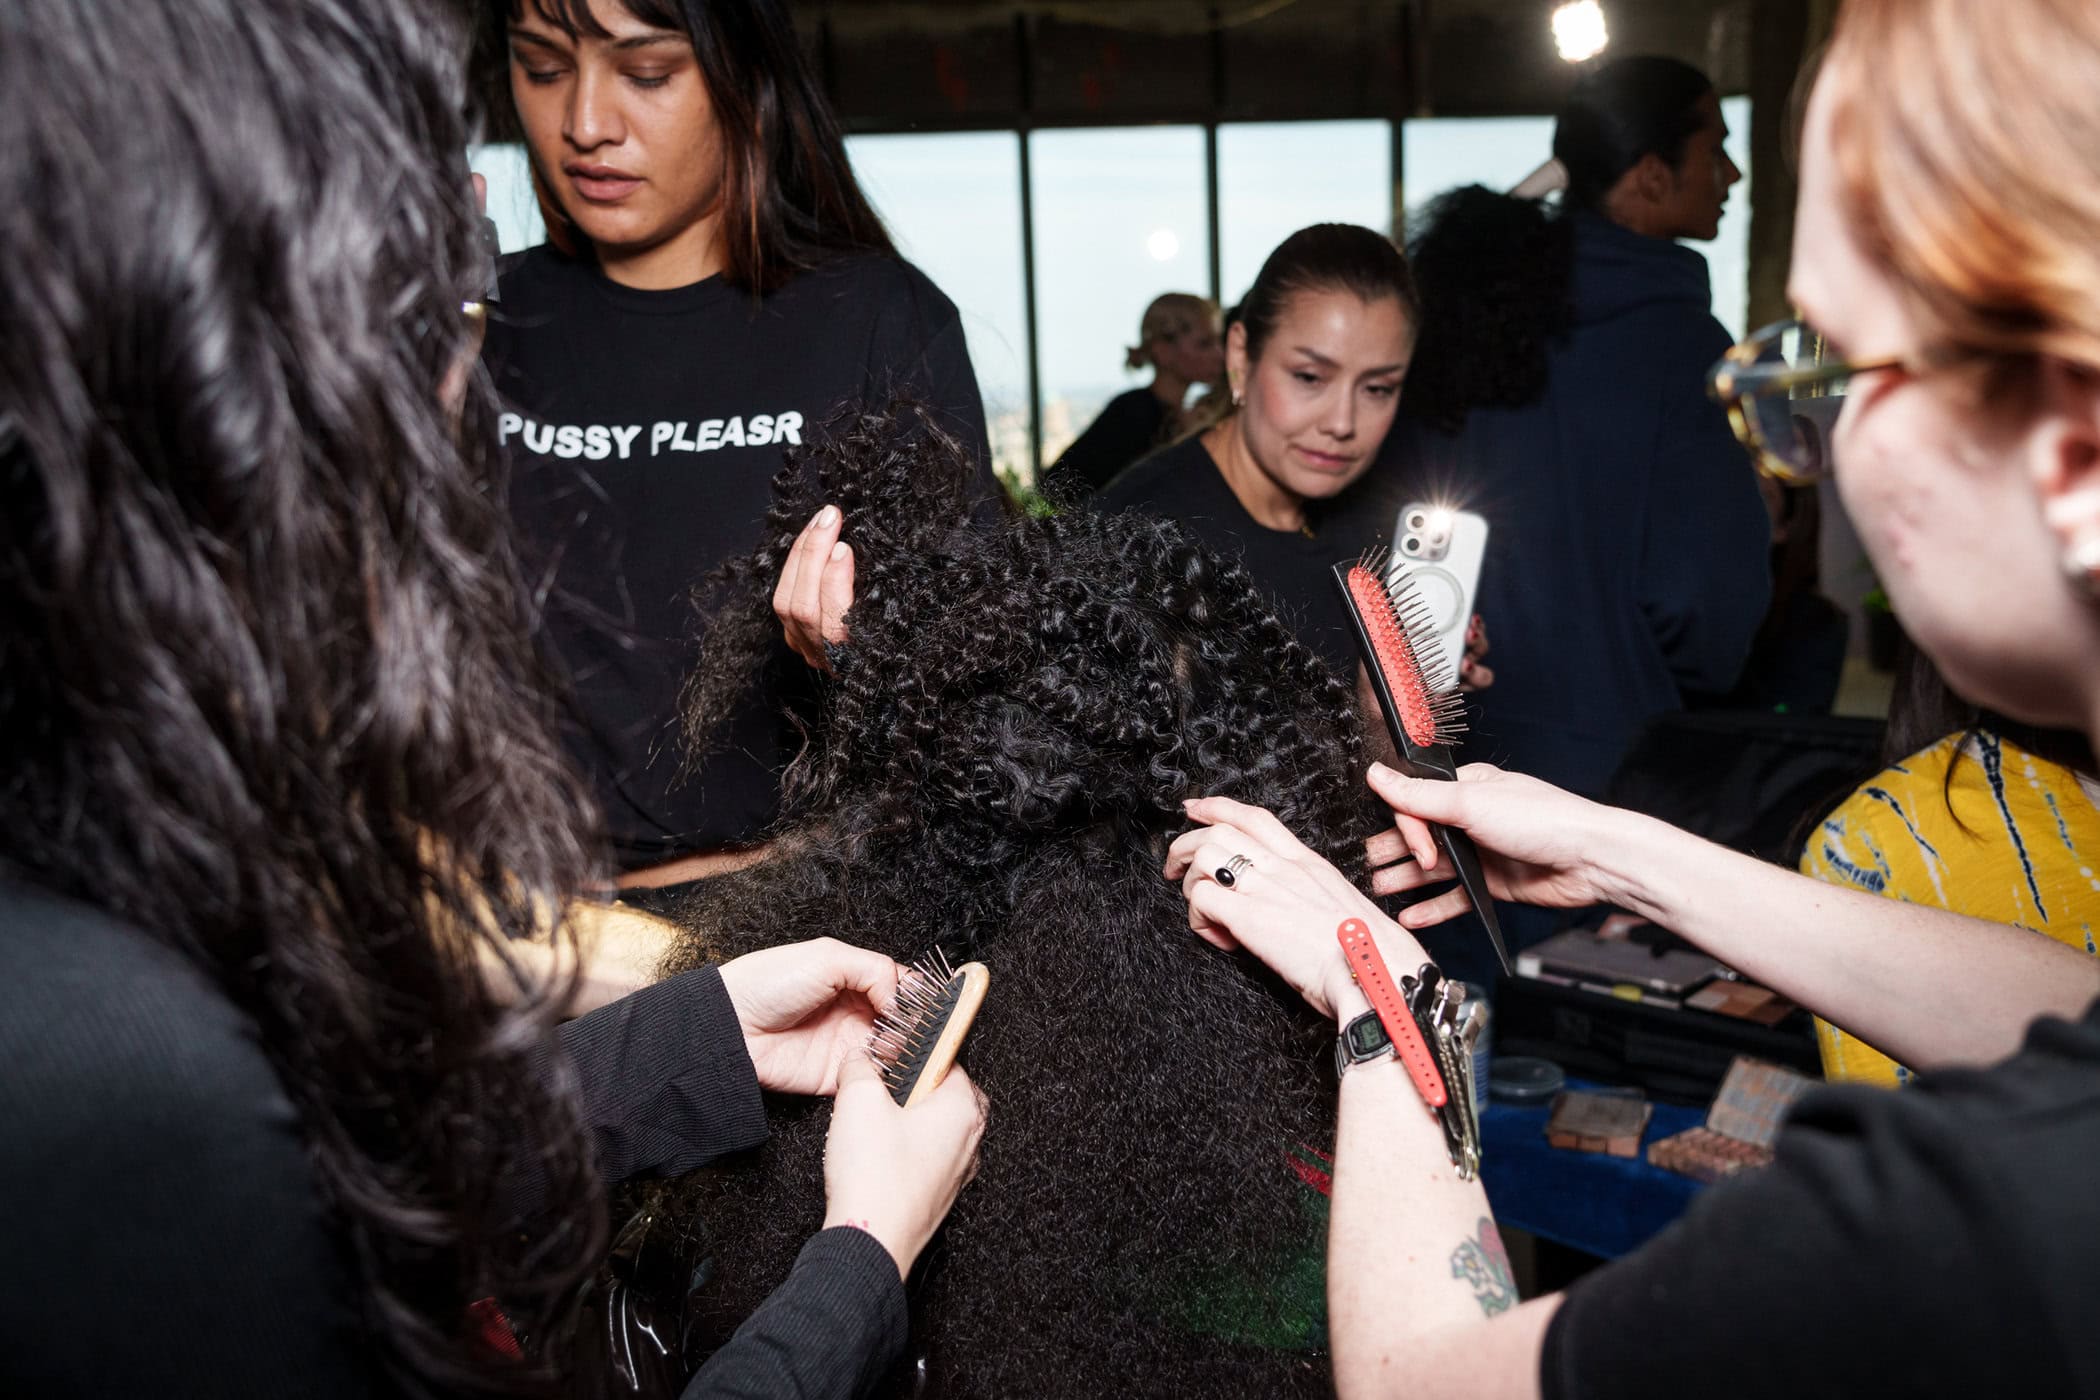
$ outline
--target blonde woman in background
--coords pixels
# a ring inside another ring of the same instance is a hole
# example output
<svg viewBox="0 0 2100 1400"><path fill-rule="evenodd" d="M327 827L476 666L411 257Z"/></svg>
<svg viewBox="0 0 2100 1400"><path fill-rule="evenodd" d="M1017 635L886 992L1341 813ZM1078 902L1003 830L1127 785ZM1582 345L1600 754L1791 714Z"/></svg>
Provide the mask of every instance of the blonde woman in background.
<svg viewBox="0 0 2100 1400"><path fill-rule="evenodd" d="M1155 373L1150 385L1132 389L1111 400L1089 426L1044 473L1042 493L1062 502L1074 502L1098 491L1124 469L1190 427L1183 403L1193 385L1215 386L1224 380L1225 362L1220 310L1215 302L1193 294L1173 292L1156 297L1144 312L1138 344L1126 352L1126 370L1137 371L1151 365Z"/></svg>

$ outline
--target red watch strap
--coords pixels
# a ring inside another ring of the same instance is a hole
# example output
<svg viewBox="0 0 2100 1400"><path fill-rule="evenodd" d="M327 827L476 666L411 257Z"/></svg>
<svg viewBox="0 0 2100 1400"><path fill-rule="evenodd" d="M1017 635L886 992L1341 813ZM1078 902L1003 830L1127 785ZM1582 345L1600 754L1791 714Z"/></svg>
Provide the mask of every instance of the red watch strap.
<svg viewBox="0 0 2100 1400"><path fill-rule="evenodd" d="M1441 1109L1449 1101L1446 1087L1413 1015L1391 977L1367 923L1353 917L1341 923L1336 934L1355 980L1365 993L1424 1101L1433 1109Z"/></svg>

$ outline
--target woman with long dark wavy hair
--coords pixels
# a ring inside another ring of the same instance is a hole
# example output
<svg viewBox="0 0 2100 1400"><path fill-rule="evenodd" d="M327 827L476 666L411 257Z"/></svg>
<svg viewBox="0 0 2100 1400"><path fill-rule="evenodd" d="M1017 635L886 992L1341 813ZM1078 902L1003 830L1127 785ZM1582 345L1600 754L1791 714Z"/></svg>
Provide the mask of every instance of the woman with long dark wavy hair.
<svg viewBox="0 0 2100 1400"><path fill-rule="evenodd" d="M24 1395L480 1395L542 1393L579 1283L603 1250L601 1181L682 1169L764 1138L761 1088L836 1095L826 1221L793 1275L693 1390L846 1394L901 1346L902 1278L967 1173L981 1113L961 1077L925 1112L896 1109L865 1062L841 1056L895 990L891 960L837 943L804 944L689 974L554 1032L568 984L529 977L507 950L594 875L588 797L559 755L530 643L492 443L495 405L473 368L476 298L489 279L464 160L463 37L416 5L320 0L57 0L0 10L0 89L8 94L0 227L0 599L0 1158L0 1392Z"/></svg>
<svg viewBox="0 0 2100 1400"><path fill-rule="evenodd" d="M900 389L933 406L979 462L979 494L995 499L983 410L957 310L918 270L902 260L855 180L838 127L801 52L785 0L480 0L485 55L501 56L549 239L505 264L486 355L506 407L498 431L518 470L512 506L540 587L549 590L548 639L574 695L571 741L600 800L623 886L667 886L748 864L778 805L778 771L793 747L771 700L805 693L809 677L784 647L763 659L769 676L737 716L737 742L701 783L685 780L674 744L678 688L692 661L691 592L713 567L753 546L781 457L844 402L878 406Z"/></svg>

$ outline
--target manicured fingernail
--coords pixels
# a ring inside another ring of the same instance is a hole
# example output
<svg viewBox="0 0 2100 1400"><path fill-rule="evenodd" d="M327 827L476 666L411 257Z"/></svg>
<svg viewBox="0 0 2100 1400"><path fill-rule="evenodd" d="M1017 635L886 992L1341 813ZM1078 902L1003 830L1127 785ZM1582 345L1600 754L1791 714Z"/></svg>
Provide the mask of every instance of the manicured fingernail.
<svg viewBox="0 0 2100 1400"><path fill-rule="evenodd" d="M825 505L818 514L817 521L820 526L828 527L837 522L839 518L839 511L835 506Z"/></svg>
<svg viewBox="0 0 2100 1400"><path fill-rule="evenodd" d="M1396 772L1381 762L1375 761L1370 765L1368 772L1369 777L1379 780L1389 780L1398 776Z"/></svg>
<svg viewBox="0 0 2100 1400"><path fill-rule="evenodd" d="M843 542L836 543L830 552L830 559L835 562L844 559L848 553L848 546Z"/></svg>

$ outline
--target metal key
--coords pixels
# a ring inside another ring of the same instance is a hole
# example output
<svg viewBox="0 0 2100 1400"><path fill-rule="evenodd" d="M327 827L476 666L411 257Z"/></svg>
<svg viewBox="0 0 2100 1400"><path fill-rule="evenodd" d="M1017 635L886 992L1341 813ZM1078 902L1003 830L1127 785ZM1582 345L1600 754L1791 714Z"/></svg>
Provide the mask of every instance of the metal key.
<svg viewBox="0 0 2100 1400"><path fill-rule="evenodd" d="M1416 977L1401 979L1403 994L1427 1045L1431 1048L1448 1091L1447 1103L1435 1113L1445 1134L1448 1155L1464 1180L1477 1175L1480 1154L1477 1090L1472 1078L1471 1045L1478 1033L1478 1019L1463 1014L1465 995L1463 985L1444 978L1433 964L1424 964Z"/></svg>

